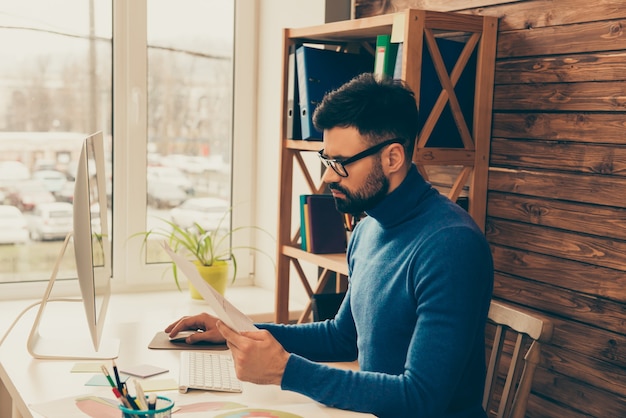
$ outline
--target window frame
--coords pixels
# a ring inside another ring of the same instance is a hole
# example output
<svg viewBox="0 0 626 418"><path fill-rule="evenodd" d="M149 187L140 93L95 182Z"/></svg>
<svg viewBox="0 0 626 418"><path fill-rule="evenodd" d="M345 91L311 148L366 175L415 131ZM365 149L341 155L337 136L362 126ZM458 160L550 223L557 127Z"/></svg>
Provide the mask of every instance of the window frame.
<svg viewBox="0 0 626 418"><path fill-rule="evenodd" d="M112 0L113 59L112 116L113 149L112 288L113 292L167 290L176 288L169 263L146 263L141 251L141 239L131 239L132 235L145 230L147 210L146 191L146 157L147 143L147 0L128 1L124 0ZM252 225L255 200L253 181L256 146L256 100L250 97L256 95L256 71L257 65L255 36L258 26L258 5L254 2L235 0L235 34L233 65L234 78L233 83L232 156L231 172L232 228ZM39 282L3 283L0 300L39 298L49 282L44 276ZM238 256L238 274L236 285L252 285L254 268L254 253L248 257ZM79 295L77 280L56 280L55 296ZM234 237L233 245L250 245L254 238L252 231Z"/></svg>
<svg viewBox="0 0 626 418"><path fill-rule="evenodd" d="M113 271L113 291L130 290L140 285L143 290L148 283L151 290L174 289L175 285L168 263L146 263L141 251L141 239L124 239L144 230L141 226L146 224L146 159L133 156L146 155L147 139L147 4L145 0L129 2L124 0L113 0L113 36L115 41L113 47L113 144ZM255 100L250 100L249 91L256 91L254 72L256 64L254 49L257 6L241 0L235 0L235 34L233 65L233 120L232 124L233 145L231 173L232 227L251 225L253 197L251 182L253 170L254 123L238 123L237 120L246 121L256 120ZM254 264L252 257L238 257L238 285L250 284ZM253 236L241 234L234 237L233 245L249 245ZM129 179L124 182L116 179Z"/></svg>

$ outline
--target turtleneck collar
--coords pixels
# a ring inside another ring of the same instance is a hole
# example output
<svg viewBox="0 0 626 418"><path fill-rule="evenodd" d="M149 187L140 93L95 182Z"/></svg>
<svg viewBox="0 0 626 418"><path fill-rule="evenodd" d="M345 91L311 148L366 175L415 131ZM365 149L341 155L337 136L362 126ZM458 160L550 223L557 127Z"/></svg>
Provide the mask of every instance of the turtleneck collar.
<svg viewBox="0 0 626 418"><path fill-rule="evenodd" d="M430 191L436 191L419 173L415 164L412 164L405 178L399 186L385 197L377 206L367 211L366 214L376 220L384 227L390 227L402 223L405 219L413 216L412 214L417 210L420 203Z"/></svg>

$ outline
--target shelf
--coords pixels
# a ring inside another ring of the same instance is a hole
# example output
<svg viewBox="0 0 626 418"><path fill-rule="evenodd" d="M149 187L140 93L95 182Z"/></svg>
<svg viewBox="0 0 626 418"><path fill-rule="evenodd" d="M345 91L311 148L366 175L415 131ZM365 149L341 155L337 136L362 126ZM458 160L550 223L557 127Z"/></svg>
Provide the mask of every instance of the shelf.
<svg viewBox="0 0 626 418"><path fill-rule="evenodd" d="M289 245L282 246L282 254L293 259L297 259L311 263L318 266L348 276L348 268L346 260L346 253L328 254L314 254Z"/></svg>
<svg viewBox="0 0 626 418"><path fill-rule="evenodd" d="M475 159L475 151L462 148L455 149L445 148L420 148L415 150L413 161L419 165L454 165L473 166Z"/></svg>
<svg viewBox="0 0 626 418"><path fill-rule="evenodd" d="M295 140L285 140L285 148L292 150L307 151L318 151L322 149L323 145L322 141Z"/></svg>
<svg viewBox="0 0 626 418"><path fill-rule="evenodd" d="M417 100L424 94L437 94L431 109L419 109L425 115L412 158L423 177L454 201L462 197L468 211L480 228L484 228L491 132L491 118L498 18L486 16L407 9L401 12L302 28L284 28L283 51L282 120L280 138L280 176L277 250L276 323L288 322L291 277L296 273L309 296L323 289L326 272L334 272L344 276L348 274L346 254L314 254L301 250L296 243L299 219L295 217L297 196L304 193L318 193L324 188L321 183L318 187L319 176L312 174L302 154L323 149L323 141L287 140L289 48L294 45L308 43L329 47L373 53L377 35L392 34L403 41L401 77L414 92ZM476 68L468 67L475 75L473 89L474 97L469 102L473 107L471 116L464 114L458 95L458 82L470 61ZM457 128L460 141L456 147L441 148L442 141L429 141L441 137L438 124L444 111L451 115L452 122ZM445 43L456 41L465 44L450 71L439 50L439 38L446 38ZM426 88L422 78L424 74L439 79L441 91L432 92ZM302 268L301 261L326 270L318 279L306 277L310 272ZM425 72L422 63L423 58L428 56L434 70ZM307 320L311 308L307 305L300 320ZM296 167L303 170L300 179Z"/></svg>
<svg viewBox="0 0 626 418"><path fill-rule="evenodd" d="M294 41L330 42L371 41L375 41L378 34L390 34L392 30L394 19L398 16L403 17L405 13L397 13L346 21L334 22L311 27L286 29L286 37Z"/></svg>

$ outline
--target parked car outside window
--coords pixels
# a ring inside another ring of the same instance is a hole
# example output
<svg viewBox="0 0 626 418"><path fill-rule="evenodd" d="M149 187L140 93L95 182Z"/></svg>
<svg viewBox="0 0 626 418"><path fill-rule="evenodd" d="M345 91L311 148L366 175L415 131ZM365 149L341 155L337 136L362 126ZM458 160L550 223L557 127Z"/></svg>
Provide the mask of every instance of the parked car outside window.
<svg viewBox="0 0 626 418"><path fill-rule="evenodd" d="M147 187L147 204L159 209L176 207L188 198L187 193L182 188L175 184L161 181L149 181Z"/></svg>
<svg viewBox="0 0 626 418"><path fill-rule="evenodd" d="M147 171L147 176L148 184L153 182L158 183L168 183L176 186L185 191L188 197L194 195L195 191L193 183L189 177L184 172L179 169L174 167L158 166L148 166Z"/></svg>
<svg viewBox="0 0 626 418"><path fill-rule="evenodd" d="M27 181L16 182L6 198L9 204L18 207L21 211L25 212L33 210L38 204L54 202L56 200L52 193L47 190L40 181L32 180L25 180Z"/></svg>
<svg viewBox="0 0 626 418"><path fill-rule="evenodd" d="M202 197L200 198L191 198L187 200L179 206L170 210L171 221L175 224L182 228L190 228L196 223L208 230L216 229L218 225L222 228L230 229L229 202L223 199L211 197Z"/></svg>
<svg viewBox="0 0 626 418"><path fill-rule="evenodd" d="M0 205L0 244L25 244L28 240L28 236L27 221L25 217L17 207L10 205Z"/></svg>
<svg viewBox="0 0 626 418"><path fill-rule="evenodd" d="M67 178L66 174L60 171L54 170L39 170L32 173L32 179L40 181L47 190L52 193L55 194L61 190L67 182Z"/></svg>
<svg viewBox="0 0 626 418"><path fill-rule="evenodd" d="M65 238L73 229L73 205L66 202L55 202L51 203L44 203L36 206L33 210L29 225L29 230L30 238L35 241L52 240L60 240Z"/></svg>

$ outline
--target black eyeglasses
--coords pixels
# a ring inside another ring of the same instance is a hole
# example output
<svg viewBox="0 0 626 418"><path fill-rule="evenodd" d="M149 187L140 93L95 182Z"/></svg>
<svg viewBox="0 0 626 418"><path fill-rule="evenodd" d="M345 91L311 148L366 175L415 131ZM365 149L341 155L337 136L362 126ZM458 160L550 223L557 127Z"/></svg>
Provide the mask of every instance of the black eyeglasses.
<svg viewBox="0 0 626 418"><path fill-rule="evenodd" d="M318 156L324 165L333 169L340 177L348 177L348 173L345 166L369 156L377 153L385 147L394 143L402 143L402 138L392 138L371 147L345 160L331 159L324 156L324 151L323 149L318 152Z"/></svg>

